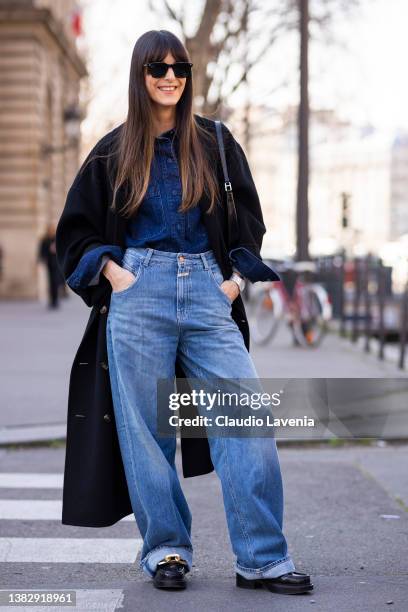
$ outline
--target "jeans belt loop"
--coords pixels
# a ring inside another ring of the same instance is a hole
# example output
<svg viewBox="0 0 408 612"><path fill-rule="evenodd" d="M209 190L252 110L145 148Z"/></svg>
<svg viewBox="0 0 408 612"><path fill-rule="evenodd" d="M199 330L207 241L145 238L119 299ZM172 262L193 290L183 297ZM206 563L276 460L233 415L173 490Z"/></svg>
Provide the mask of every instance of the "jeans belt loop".
<svg viewBox="0 0 408 612"><path fill-rule="evenodd" d="M200 253L201 258L203 263L204 268L206 271L209 267L208 262L206 258L204 253Z"/></svg>
<svg viewBox="0 0 408 612"><path fill-rule="evenodd" d="M143 261L143 265L147 267L153 254L153 249L149 247L148 247L146 255L144 257Z"/></svg>

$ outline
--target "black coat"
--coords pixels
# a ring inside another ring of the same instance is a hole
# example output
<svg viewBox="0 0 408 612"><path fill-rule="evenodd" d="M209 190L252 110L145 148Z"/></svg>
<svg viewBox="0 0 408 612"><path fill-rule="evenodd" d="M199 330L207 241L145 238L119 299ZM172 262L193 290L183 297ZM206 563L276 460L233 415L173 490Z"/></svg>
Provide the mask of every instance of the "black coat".
<svg viewBox="0 0 408 612"><path fill-rule="evenodd" d="M100 527L112 525L132 512L116 430L109 375L106 341L106 325L112 286L102 273L99 284L74 290L92 310L72 366L69 386L66 449L63 494L62 524ZM119 198L119 212L115 213L107 208L112 200L112 177L107 170L106 158L99 157L87 165L82 173L78 173L67 195L66 203L56 230L57 258L65 279L74 271L82 255L88 250L105 244L125 246L124 239L127 220L119 213L124 198ZM258 196L244 152L224 124L223 131L229 175L232 184L240 229L240 245L247 247L259 256L265 228ZM203 221L207 229L211 247L226 279L232 274L225 237L227 233L226 203L222 170L216 143L210 155L217 167L220 189L223 196L223 207L217 206L214 214L204 214L210 204L208 198L204 193L199 203ZM188 477L208 473L214 469L210 456L207 438L186 438L181 430L181 443L183 476ZM232 316L243 336L246 347L249 351L249 329L243 301L239 295L232 303ZM121 129L123 123L99 141L89 155L106 153ZM196 121L215 134L215 122L195 114ZM176 376L181 379L186 375L176 362Z"/></svg>

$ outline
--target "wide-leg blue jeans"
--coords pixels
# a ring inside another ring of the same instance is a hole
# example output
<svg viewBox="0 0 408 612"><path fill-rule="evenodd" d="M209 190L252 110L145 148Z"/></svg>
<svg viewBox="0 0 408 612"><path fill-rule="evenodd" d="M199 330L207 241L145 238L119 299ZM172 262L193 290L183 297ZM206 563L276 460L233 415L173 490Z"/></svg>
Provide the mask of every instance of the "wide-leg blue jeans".
<svg viewBox="0 0 408 612"><path fill-rule="evenodd" d="M160 251L151 248L131 247L126 250L122 265L136 276L130 287L112 293L107 325L107 343L110 379L117 431L133 512L143 540L140 566L149 576L153 576L157 562L167 554L179 553L192 568L191 514L180 484L175 465L176 437L160 437L157 433L157 378L174 378L176 357L180 359L183 370L188 378L236 378L253 379L258 378L252 359L245 346L242 335L231 315L231 302L220 286L224 279L212 250L197 254ZM295 570L282 530L283 508L283 492L279 461L274 438L209 436L211 458L222 486L223 498L232 549L236 557L235 570L246 578L275 577Z"/></svg>

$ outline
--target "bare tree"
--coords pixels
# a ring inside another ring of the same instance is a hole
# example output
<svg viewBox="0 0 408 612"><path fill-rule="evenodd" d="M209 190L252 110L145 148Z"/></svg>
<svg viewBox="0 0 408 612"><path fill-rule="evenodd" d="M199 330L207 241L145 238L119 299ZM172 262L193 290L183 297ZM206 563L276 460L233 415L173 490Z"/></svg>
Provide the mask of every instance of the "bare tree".
<svg viewBox="0 0 408 612"><path fill-rule="evenodd" d="M207 115L218 115L224 119L229 115L228 101L232 93L246 83L251 70L269 51L278 38L290 27L296 27L293 11L288 11L285 2L274 1L266 10L260 0L205 0L196 31L192 34L187 33L185 12L183 5L178 11L171 6L168 0L159 0L159 7L154 0L150 0L149 7L154 12L160 12L177 23L181 31L181 35L194 64L193 77L196 96L195 104L198 110ZM247 41L258 41L262 41L260 48L252 52L256 45L249 45ZM254 17L263 24L258 28L251 24ZM232 69L238 67L240 75L231 77Z"/></svg>
<svg viewBox="0 0 408 612"><path fill-rule="evenodd" d="M298 29L300 43L299 66L298 154L298 172L296 214L296 259L309 260L309 208L308 197L309 175L309 88L308 50L310 38L319 39L331 44L336 40L332 28L339 13L351 13L362 0L271 0L266 10L260 0L205 0L198 26L194 34L187 34L184 4L178 12L170 5L169 0L159 0L163 14L177 22L194 64L194 86L197 97L195 106L206 115L217 115L222 119L227 119L230 111L228 101L232 93L242 86L248 87L250 70L264 57L279 38L293 29ZM245 147L249 149L251 132L249 124L249 97L244 110L244 135ZM231 68L240 67L240 75L236 78L231 78ZM157 12L154 0L150 0L150 9ZM257 27L253 26L254 16L262 24ZM263 41L258 50L253 51L259 41Z"/></svg>
<svg viewBox="0 0 408 612"><path fill-rule="evenodd" d="M309 96L308 87L309 73L308 62L309 30L309 0L298 0L299 4L300 59L299 63L300 71L300 97L298 115L298 168L297 191L296 220L296 260L309 260L308 246L309 242L309 207L308 198L309 176Z"/></svg>
<svg viewBox="0 0 408 612"><path fill-rule="evenodd" d="M310 28L316 26L316 36L323 32L327 41L335 40L330 30L339 11L350 13L359 4L359 0L290 0L291 5L297 4L298 15L300 48L299 59L299 99L298 122L298 168L296 214L296 260L309 260L309 203L308 199L309 181L309 55Z"/></svg>

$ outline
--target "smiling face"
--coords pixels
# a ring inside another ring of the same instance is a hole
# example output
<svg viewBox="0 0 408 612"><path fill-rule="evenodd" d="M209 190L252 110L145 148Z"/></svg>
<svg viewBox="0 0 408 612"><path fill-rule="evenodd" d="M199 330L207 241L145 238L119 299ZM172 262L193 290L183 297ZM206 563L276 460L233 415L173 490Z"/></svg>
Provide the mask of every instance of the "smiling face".
<svg viewBox="0 0 408 612"><path fill-rule="evenodd" d="M186 78L176 78L172 68L169 68L166 75L161 78L155 78L147 73L147 68L145 68L145 84L148 92L153 102L159 105L167 107L176 105L180 99L186 84ZM172 64L176 62L175 59L169 52L162 61L168 64ZM172 87L167 91L162 87Z"/></svg>

